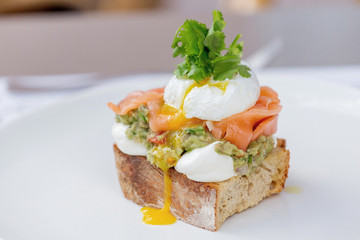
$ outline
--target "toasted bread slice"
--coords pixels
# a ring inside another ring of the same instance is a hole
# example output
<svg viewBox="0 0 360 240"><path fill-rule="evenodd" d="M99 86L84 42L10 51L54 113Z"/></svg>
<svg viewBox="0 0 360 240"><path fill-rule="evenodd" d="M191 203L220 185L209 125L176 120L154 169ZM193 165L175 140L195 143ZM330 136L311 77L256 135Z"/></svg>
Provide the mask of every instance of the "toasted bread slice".
<svg viewBox="0 0 360 240"><path fill-rule="evenodd" d="M235 213L240 212L259 203L263 199L270 196L272 194L281 192L283 188L288 174L289 164L289 151L285 149L285 140L279 139L277 145L256 170L248 176L237 176L225 181L209 183L199 182L188 179L184 174L180 173L173 169L169 171L172 180L171 207L171 211L176 218L192 225L209 230L214 231L218 230L220 226L227 218ZM121 152L114 144L114 150L116 163L120 184L126 198L131 200L139 205L160 208L163 206L164 188L164 179L162 170L154 166L146 160L146 157L128 155Z"/></svg>

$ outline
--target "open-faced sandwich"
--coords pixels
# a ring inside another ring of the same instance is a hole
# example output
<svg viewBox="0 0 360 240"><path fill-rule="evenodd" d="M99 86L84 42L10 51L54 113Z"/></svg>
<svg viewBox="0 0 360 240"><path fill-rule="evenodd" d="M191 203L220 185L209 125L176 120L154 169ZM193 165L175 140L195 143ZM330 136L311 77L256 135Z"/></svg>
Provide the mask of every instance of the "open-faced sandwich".
<svg viewBox="0 0 360 240"><path fill-rule="evenodd" d="M258 79L247 64L241 60L243 42L238 42L240 35L226 48L224 40L225 36L222 31L225 25L221 12L213 11L213 23L210 28L194 20L186 20L176 33L172 46L174 50L174 57L180 56L186 59L177 66L173 76L165 87L144 91L139 91L131 93L117 105L111 103L107 104L116 114L116 122L111 131L115 141L114 150L119 179L125 197L144 207L141 211L145 214L143 221L150 224L171 224L178 219L201 228L216 231L229 216L253 206L272 194L282 191L287 176L289 165L289 151L285 149L285 139L273 139L272 135L276 132L278 117L282 107L277 93L269 87L259 85Z"/></svg>

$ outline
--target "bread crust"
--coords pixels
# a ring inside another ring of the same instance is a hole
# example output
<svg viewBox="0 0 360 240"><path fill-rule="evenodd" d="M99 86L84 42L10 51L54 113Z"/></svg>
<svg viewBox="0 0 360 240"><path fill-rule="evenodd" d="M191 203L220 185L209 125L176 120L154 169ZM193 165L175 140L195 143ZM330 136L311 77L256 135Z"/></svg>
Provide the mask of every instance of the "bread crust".
<svg viewBox="0 0 360 240"><path fill-rule="evenodd" d="M209 230L214 231L218 230L221 224L230 216L237 212L240 212L259 203L261 200L271 195L282 191L288 174L290 156L289 151L285 149L285 140L281 139L277 145L258 168L248 176L236 176L221 182L207 183L194 181L189 179L183 174L178 172L173 168L168 171L172 180L171 207L171 211L176 218L192 225ZM144 156L138 156L128 155L120 151L114 143L114 152L119 181L123 192L126 198L142 206L157 208L163 207L164 187L163 171L155 166L148 162Z"/></svg>

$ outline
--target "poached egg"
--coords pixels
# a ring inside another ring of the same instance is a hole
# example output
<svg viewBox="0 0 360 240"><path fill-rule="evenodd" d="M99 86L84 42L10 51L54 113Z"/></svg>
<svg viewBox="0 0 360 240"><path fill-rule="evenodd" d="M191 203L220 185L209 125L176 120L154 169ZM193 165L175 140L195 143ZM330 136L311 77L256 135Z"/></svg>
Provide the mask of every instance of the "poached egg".
<svg viewBox="0 0 360 240"><path fill-rule="evenodd" d="M189 119L192 118L198 118L203 120L218 121L244 111L254 106L258 99L260 94L260 85L256 76L252 71L251 73L251 77L247 78L242 77L238 74L232 79L227 79L223 81L208 80L208 81L197 83L193 80L185 79L179 79L174 76L172 78L165 88L164 97L165 104L177 109L185 111L185 117Z"/></svg>

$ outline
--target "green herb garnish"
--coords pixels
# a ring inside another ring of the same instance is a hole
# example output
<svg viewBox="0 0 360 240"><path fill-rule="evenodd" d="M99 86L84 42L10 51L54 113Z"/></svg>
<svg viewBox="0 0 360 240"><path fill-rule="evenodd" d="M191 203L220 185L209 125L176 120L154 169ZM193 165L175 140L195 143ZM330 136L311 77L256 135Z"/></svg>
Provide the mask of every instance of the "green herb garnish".
<svg viewBox="0 0 360 240"><path fill-rule="evenodd" d="M201 126L199 126L195 128L189 128L185 130L187 133L194 134L201 134L205 133L205 129Z"/></svg>
<svg viewBox="0 0 360 240"><path fill-rule="evenodd" d="M121 119L120 115L116 114L115 116L115 120L117 123L121 123Z"/></svg>
<svg viewBox="0 0 360 240"><path fill-rule="evenodd" d="M236 74L240 74L243 77L249 78L251 76L249 67L240 64L241 60L243 46L243 42L237 42L242 35L238 35L227 49L225 45L225 36L222 31L226 24L223 19L222 13L217 10L213 10L213 23L209 30L206 25L195 20L186 20L182 26L177 31L172 46L173 50L173 57L181 56L186 58L184 61L178 65L175 74L178 78L188 79L192 79L197 82L211 77L212 76L214 80L219 80L232 79ZM226 54L222 54L223 50L227 50Z"/></svg>
<svg viewBox="0 0 360 240"><path fill-rule="evenodd" d="M253 157L254 156L250 155L249 154L248 163L252 163L253 161Z"/></svg>
<svg viewBox="0 0 360 240"><path fill-rule="evenodd" d="M148 121L147 117L143 115L143 114L139 112L140 113L138 113L141 119L146 123L148 123Z"/></svg>

